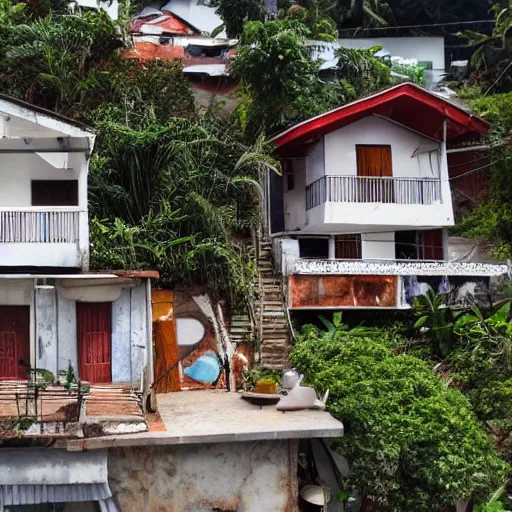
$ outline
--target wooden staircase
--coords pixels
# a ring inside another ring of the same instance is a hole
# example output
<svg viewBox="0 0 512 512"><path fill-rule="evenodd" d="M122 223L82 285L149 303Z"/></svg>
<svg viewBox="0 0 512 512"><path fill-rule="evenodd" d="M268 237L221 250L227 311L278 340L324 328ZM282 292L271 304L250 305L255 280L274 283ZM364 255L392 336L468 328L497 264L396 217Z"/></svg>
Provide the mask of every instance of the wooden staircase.
<svg viewBox="0 0 512 512"><path fill-rule="evenodd" d="M275 273L272 257L272 241L261 240L259 244L258 259L258 265L260 300L258 309L260 349L260 362L262 366L278 369L284 369L289 366L288 357L290 347L289 342L289 328L285 300L283 295L281 278Z"/></svg>

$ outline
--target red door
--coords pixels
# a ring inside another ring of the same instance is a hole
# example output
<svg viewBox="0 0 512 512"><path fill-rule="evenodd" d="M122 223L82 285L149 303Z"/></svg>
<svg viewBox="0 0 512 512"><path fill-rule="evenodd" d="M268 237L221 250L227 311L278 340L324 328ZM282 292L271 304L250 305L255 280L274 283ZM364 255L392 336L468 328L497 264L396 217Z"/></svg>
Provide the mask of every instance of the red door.
<svg viewBox="0 0 512 512"><path fill-rule="evenodd" d="M0 380L23 380L28 378L28 370L30 363L30 306L0 306Z"/></svg>
<svg viewBox="0 0 512 512"><path fill-rule="evenodd" d="M80 379L93 383L108 383L112 381L111 370L111 361L112 303L87 303L77 302L77 332L79 359L79 373Z"/></svg>

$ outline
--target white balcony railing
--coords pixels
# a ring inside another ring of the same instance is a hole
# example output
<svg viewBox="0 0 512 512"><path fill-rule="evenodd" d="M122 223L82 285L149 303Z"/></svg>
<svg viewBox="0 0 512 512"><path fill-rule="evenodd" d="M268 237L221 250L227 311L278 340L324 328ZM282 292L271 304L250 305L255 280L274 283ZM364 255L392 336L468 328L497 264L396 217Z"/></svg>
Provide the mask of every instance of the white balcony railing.
<svg viewBox="0 0 512 512"><path fill-rule="evenodd" d="M57 208L53 209L49 208L11 209L1 208L0 213L0 243L77 243L79 239L79 220L80 212L78 208L73 209Z"/></svg>
<svg viewBox="0 0 512 512"><path fill-rule="evenodd" d="M352 176L324 176L306 187L306 209L308 210L327 202L337 202L362 203L366 202L410 205L414 204L427 205L439 204L441 200L441 183L439 179L431 178L368 177Z"/></svg>

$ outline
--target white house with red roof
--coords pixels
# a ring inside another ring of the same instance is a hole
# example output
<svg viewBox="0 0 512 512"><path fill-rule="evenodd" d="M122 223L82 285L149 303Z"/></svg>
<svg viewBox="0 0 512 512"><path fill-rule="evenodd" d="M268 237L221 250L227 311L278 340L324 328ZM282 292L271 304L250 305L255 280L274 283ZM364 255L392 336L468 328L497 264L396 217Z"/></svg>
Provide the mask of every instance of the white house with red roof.
<svg viewBox="0 0 512 512"><path fill-rule="evenodd" d="M447 228L455 224L447 156L451 145L461 145L480 139L488 130L488 123L412 83L404 83L315 117L292 127L274 138L275 150L282 163L283 176L269 175L267 206L270 232L279 269L286 277L288 307L292 309L361 308L410 308L411 298L428 289L446 291L460 288L468 280L475 285L468 288L472 291L488 283L489 277L506 273L507 266L449 261Z"/></svg>

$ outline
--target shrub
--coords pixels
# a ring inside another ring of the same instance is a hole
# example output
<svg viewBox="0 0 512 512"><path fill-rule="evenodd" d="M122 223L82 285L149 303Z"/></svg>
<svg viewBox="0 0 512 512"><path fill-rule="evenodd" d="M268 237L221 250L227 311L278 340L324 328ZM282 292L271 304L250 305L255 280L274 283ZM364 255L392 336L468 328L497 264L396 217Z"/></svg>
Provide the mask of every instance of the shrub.
<svg viewBox="0 0 512 512"><path fill-rule="evenodd" d="M394 356L386 344L374 338L360 337L348 333L340 326L333 332L326 333L307 325L300 336L291 356L293 364L306 376L307 382L321 392L330 389L329 411L345 424L345 437L337 441L337 449L351 461L353 471L349 485L356 485L365 499L384 511L413 510L417 512L442 510L460 500L475 497L477 502L485 501L504 480L505 464L498 458L491 441L474 415L467 400L458 390L445 388L441 380L434 375L427 363L409 355Z"/></svg>

